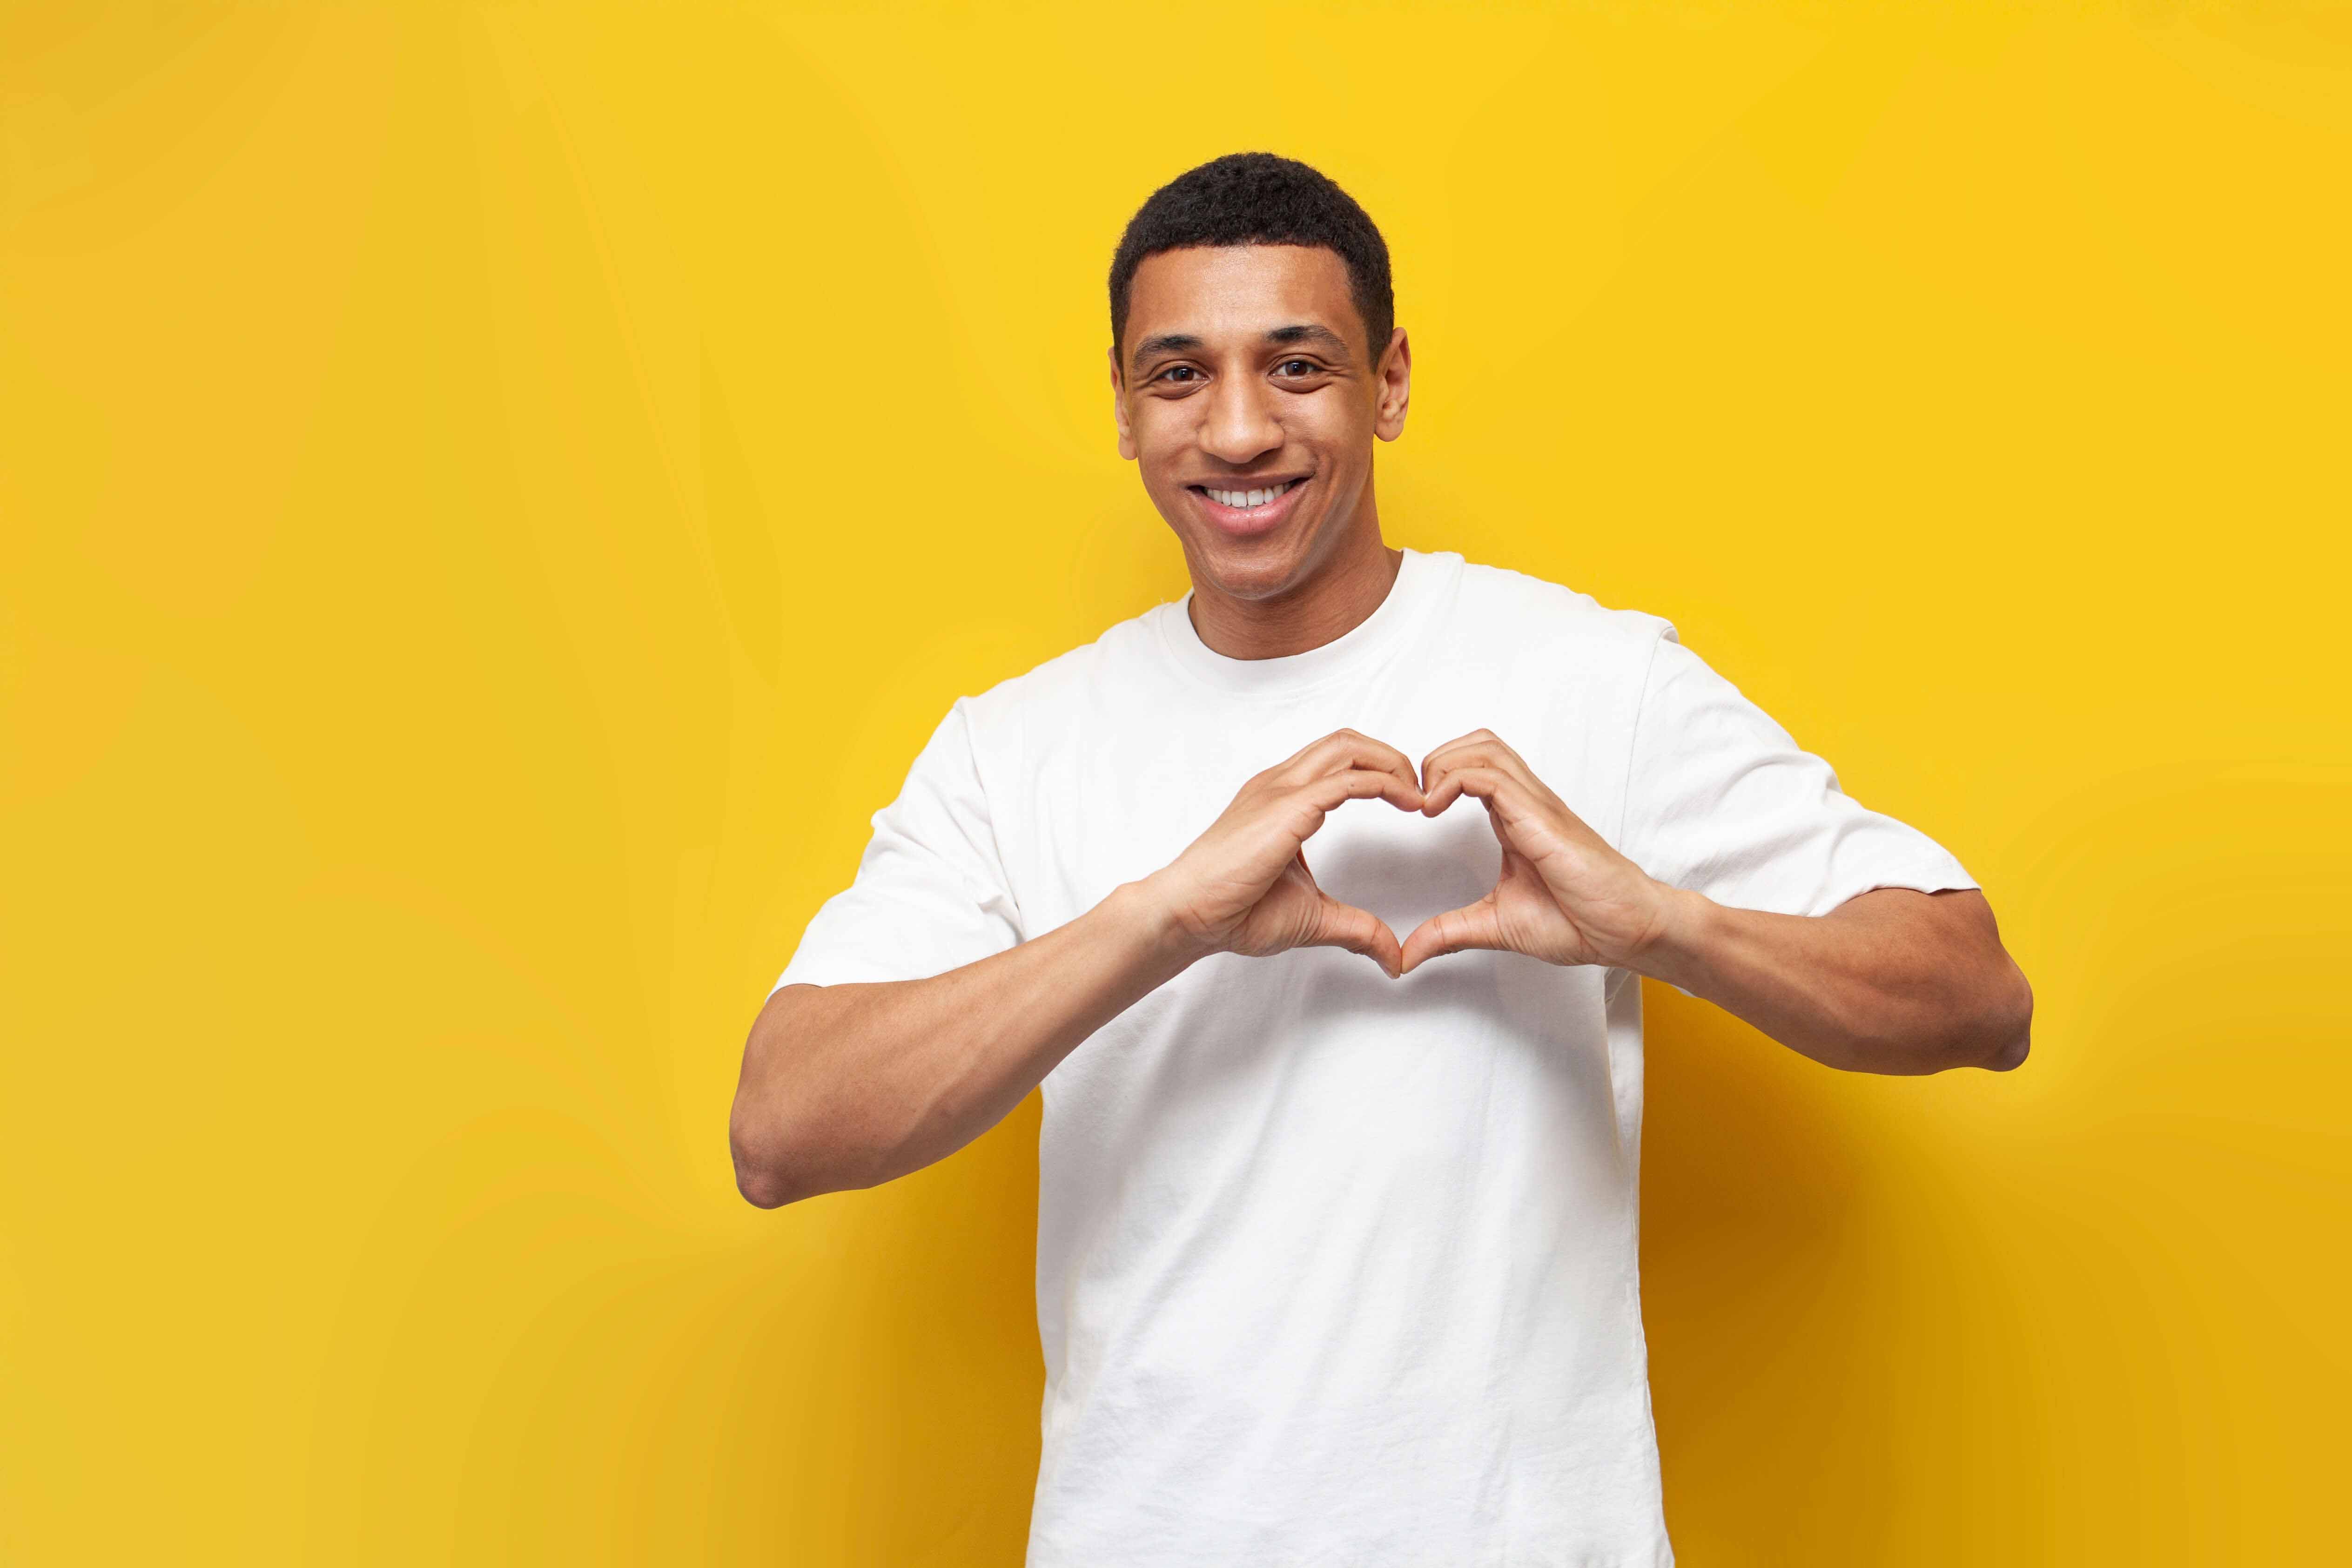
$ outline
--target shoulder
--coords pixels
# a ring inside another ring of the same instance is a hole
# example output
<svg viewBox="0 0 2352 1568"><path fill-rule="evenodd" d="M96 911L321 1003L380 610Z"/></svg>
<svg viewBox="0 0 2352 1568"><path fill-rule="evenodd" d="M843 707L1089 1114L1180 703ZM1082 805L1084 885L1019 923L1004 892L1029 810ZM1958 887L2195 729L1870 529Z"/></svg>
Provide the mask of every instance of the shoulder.
<svg viewBox="0 0 2352 1568"><path fill-rule="evenodd" d="M1565 654L1616 667L1629 666L1638 679L1661 644L1675 641L1675 626L1664 617L1638 610L1606 606L1585 592L1512 569L1465 562L1454 616L1464 624L1475 626L1490 636L1499 630L1510 643L1538 657L1555 658Z"/></svg>
<svg viewBox="0 0 2352 1568"><path fill-rule="evenodd" d="M1062 725L1110 693L1124 693L1131 701L1139 671L1148 667L1150 648L1159 635L1154 618L1172 612L1173 606L1166 604L1112 626L1090 642L1070 649L955 703L976 740L1045 725Z"/></svg>

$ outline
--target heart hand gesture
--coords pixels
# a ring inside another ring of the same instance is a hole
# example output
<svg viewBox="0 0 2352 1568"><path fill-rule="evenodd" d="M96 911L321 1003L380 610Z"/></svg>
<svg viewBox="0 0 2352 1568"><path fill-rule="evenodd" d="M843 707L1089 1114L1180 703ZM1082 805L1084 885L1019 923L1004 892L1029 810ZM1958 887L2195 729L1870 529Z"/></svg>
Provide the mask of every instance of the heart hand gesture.
<svg viewBox="0 0 2352 1568"><path fill-rule="evenodd" d="M1486 811L1503 855L1496 889L1474 904L1432 917L1413 931L1402 944L1401 973L1442 955L1469 949L1507 950L1563 965L1633 965L1665 929L1675 890L1652 879L1595 833L1537 777L1521 758L1490 731L1482 729L1434 749L1423 763L1423 813L1433 818L1465 795L1476 797Z"/></svg>

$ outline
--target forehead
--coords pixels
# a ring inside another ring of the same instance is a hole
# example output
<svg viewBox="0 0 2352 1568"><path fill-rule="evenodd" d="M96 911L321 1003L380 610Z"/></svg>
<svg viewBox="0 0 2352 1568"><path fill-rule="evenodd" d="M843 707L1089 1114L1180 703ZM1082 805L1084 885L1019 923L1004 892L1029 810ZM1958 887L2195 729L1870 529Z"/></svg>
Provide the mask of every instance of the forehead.
<svg viewBox="0 0 2352 1568"><path fill-rule="evenodd" d="M1154 254L1139 265L1130 285L1126 335L1129 346L1155 334L1185 333L1213 345L1242 340L1255 343L1274 328L1299 324L1323 324L1353 343L1362 343L1367 330L1354 305L1346 265L1335 251L1318 247L1254 245L1192 247Z"/></svg>

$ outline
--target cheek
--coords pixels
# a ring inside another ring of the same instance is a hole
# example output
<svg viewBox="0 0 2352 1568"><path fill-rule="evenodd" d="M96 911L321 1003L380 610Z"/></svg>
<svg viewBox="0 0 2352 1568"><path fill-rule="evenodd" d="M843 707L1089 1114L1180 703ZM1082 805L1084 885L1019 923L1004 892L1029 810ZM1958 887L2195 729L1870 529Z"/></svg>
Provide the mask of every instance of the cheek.
<svg viewBox="0 0 2352 1568"><path fill-rule="evenodd" d="M1139 463L1148 476L1181 458L1190 447L1191 416L1181 412L1183 405L1148 400L1129 415L1130 437L1137 449Z"/></svg>
<svg viewBox="0 0 2352 1568"><path fill-rule="evenodd" d="M1315 396L1301 400L1283 424L1292 441L1313 448L1318 456L1336 466L1347 463L1360 454L1368 451L1373 437L1373 420L1369 410L1359 405L1344 388L1333 387Z"/></svg>
<svg viewBox="0 0 2352 1568"><path fill-rule="evenodd" d="M1336 500L1349 492L1363 464L1350 442L1331 438L1324 432L1294 429L1291 433L1291 451L1307 457L1316 471L1325 481L1323 488L1327 499Z"/></svg>

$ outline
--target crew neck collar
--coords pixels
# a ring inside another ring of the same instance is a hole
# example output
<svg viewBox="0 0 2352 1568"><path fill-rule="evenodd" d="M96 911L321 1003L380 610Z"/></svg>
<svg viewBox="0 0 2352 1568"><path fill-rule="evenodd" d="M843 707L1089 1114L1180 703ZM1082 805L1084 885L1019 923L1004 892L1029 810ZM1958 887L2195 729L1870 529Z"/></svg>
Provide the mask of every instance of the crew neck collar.
<svg viewBox="0 0 2352 1568"><path fill-rule="evenodd" d="M1395 578L1383 600L1366 619L1331 641L1297 654L1258 659L1239 659L1219 654L1202 641L1191 620L1192 591L1173 604L1161 606L1155 618L1160 641L1172 661L1192 678L1226 692L1280 695L1299 692L1365 667L1391 652L1425 617L1456 581L1464 558L1453 552L1426 553L1405 548Z"/></svg>

